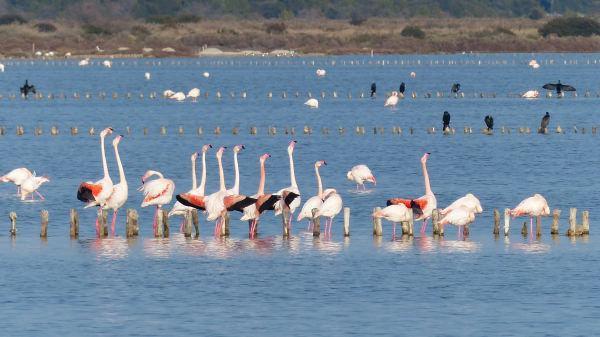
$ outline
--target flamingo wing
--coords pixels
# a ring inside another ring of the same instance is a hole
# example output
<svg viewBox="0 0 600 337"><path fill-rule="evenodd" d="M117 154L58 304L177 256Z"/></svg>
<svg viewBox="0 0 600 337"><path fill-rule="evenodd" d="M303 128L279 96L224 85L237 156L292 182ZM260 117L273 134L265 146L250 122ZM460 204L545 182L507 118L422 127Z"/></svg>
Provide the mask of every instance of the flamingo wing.
<svg viewBox="0 0 600 337"><path fill-rule="evenodd" d="M183 194L176 195L176 198L182 205L195 208L197 209L204 210L206 209L206 199L205 201L206 196L203 196L191 193L181 193Z"/></svg>
<svg viewBox="0 0 600 337"><path fill-rule="evenodd" d="M243 212L244 208L256 202L256 199L242 195L228 195L223 198L223 203L227 211L234 211L232 210Z"/></svg>
<svg viewBox="0 0 600 337"><path fill-rule="evenodd" d="M256 203L257 209L259 214L267 210L275 210L275 204L280 200L281 196L273 194L266 194L261 196L256 199Z"/></svg>

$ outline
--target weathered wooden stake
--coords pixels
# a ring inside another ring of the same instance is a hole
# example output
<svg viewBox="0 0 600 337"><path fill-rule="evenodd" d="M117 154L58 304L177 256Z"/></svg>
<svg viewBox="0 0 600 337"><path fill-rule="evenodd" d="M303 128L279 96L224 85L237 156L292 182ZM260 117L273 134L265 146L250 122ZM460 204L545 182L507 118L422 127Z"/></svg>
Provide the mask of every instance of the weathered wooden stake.
<svg viewBox="0 0 600 337"><path fill-rule="evenodd" d="M522 228L521 233L525 238L528 234L528 225L526 221L525 221Z"/></svg>
<svg viewBox="0 0 600 337"><path fill-rule="evenodd" d="M195 230L195 237L199 237L200 232L199 234L198 217L198 211L197 209L193 209L191 212L192 220Z"/></svg>
<svg viewBox="0 0 600 337"><path fill-rule="evenodd" d="M161 209L159 212L159 217L162 213L163 221L163 237L169 237L170 235L170 231L168 217L168 210L166 209Z"/></svg>
<svg viewBox="0 0 600 337"><path fill-rule="evenodd" d="M192 217L191 212L192 211L188 209L186 212L184 220L185 220L184 227L184 236L187 237L191 237Z"/></svg>
<svg viewBox="0 0 600 337"><path fill-rule="evenodd" d="M15 236L17 232L16 223L17 215L14 211L9 213L9 217L11 221L11 227L10 232L12 236Z"/></svg>
<svg viewBox="0 0 600 337"><path fill-rule="evenodd" d="M41 212L41 226L40 237L44 237L43 238L47 237L47 230L49 219L49 214L47 210L45 209L44 208Z"/></svg>
<svg viewBox="0 0 600 337"><path fill-rule="evenodd" d="M494 209L494 227L493 234L497 236L499 235L500 221L500 214L498 210L496 209Z"/></svg>
<svg viewBox="0 0 600 337"><path fill-rule="evenodd" d="M108 234L107 223L107 219L108 213L99 209L98 211L97 209L98 225L99 230L98 235L100 237L106 237Z"/></svg>
<svg viewBox="0 0 600 337"><path fill-rule="evenodd" d="M412 209L409 209L409 213L410 215L408 223L408 233L406 233L410 236L414 236L414 220L413 216Z"/></svg>
<svg viewBox="0 0 600 337"><path fill-rule="evenodd" d="M542 236L541 223L541 216L537 216L536 219L536 237L540 237Z"/></svg>
<svg viewBox="0 0 600 337"><path fill-rule="evenodd" d="M438 209L434 209L432 212L432 220L433 234L435 235L439 234L440 229L439 226L440 228L438 221L439 223L439 216L440 214Z"/></svg>
<svg viewBox="0 0 600 337"><path fill-rule="evenodd" d="M373 217L373 235L379 236L383 235L381 233L381 222L380 218ZM373 209L373 213L379 212L381 209L381 207L376 207Z"/></svg>
<svg viewBox="0 0 600 337"><path fill-rule="evenodd" d="M344 207L344 237L349 237L350 235L350 208L348 207Z"/></svg>
<svg viewBox="0 0 600 337"><path fill-rule="evenodd" d="M589 211L585 210L583 211L582 212L582 235L589 235Z"/></svg>
<svg viewBox="0 0 600 337"><path fill-rule="evenodd" d="M550 233L554 235L555 234L559 234L559 219L561 212L561 210L559 209L553 209L552 222L551 232Z"/></svg>
<svg viewBox="0 0 600 337"><path fill-rule="evenodd" d="M154 237L162 237L163 235L163 219L162 214L163 213L159 212L156 217L156 224L155 228Z"/></svg>
<svg viewBox="0 0 600 337"><path fill-rule="evenodd" d="M126 226L126 237L133 237L139 235L138 216L137 210L131 209L127 209Z"/></svg>
<svg viewBox="0 0 600 337"><path fill-rule="evenodd" d="M79 226L78 211L71 208L70 213L70 237L73 238L77 238L79 234Z"/></svg>
<svg viewBox="0 0 600 337"><path fill-rule="evenodd" d="M313 223L313 237L319 237L320 235L320 217L317 217L315 216L318 209L317 208L313 208L315 209L312 209Z"/></svg>
<svg viewBox="0 0 600 337"><path fill-rule="evenodd" d="M223 226L221 230L221 236L229 236L230 234L230 213L228 212L226 212L223 218Z"/></svg>
<svg viewBox="0 0 600 337"><path fill-rule="evenodd" d="M569 215L569 228L566 234L568 236L572 236L576 235L576 217L577 209L575 208L570 208Z"/></svg>
<svg viewBox="0 0 600 337"><path fill-rule="evenodd" d="M506 208L504 210L504 235L507 236L509 235L510 221L510 215L509 213L510 209Z"/></svg>
<svg viewBox="0 0 600 337"><path fill-rule="evenodd" d="M289 228L290 224L288 223L289 219L290 211L288 208L284 207L281 214L282 218L282 234L284 238L288 238L290 233L289 232Z"/></svg>

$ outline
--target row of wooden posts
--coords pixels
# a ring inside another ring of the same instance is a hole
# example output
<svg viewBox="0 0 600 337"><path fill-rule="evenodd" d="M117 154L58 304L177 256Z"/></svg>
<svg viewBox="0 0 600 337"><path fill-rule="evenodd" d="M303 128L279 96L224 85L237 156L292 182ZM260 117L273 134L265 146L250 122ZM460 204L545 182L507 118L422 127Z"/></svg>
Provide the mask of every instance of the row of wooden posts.
<svg viewBox="0 0 600 337"><path fill-rule="evenodd" d="M457 93L449 93L439 92L433 93L427 92L421 96L426 99L435 98L453 98L457 99L462 98L497 98L497 93L467 93L463 92ZM41 100L45 98L49 100L58 98L63 99L71 98L76 100L81 98L92 99L95 95L89 92L82 94L76 92L70 95L64 93L56 94L52 93L44 94L40 92L33 95L33 99L37 100ZM157 92L151 92L146 96L142 93L134 94L127 92L122 96L128 99L136 96L140 99L147 97L151 99L159 98ZM109 94L101 92L97 95L100 100L109 97L116 99L121 96L116 92ZM415 99L422 97L416 92L410 92L405 95L400 93L399 96L402 100L406 96ZM18 98L27 99L24 95L13 93L8 93L7 97L10 101ZM506 98L523 98L523 93L511 93L506 94ZM568 98L566 97L579 98L578 92L574 92L567 96L563 94L557 98ZM363 99L368 96L372 99L376 99L376 93L371 96L360 91L359 97ZM319 96L314 95L323 99L327 99L327 94L322 90ZM554 95L549 90L545 95L546 98L558 97ZM589 90L584 93L584 98L591 98L592 94ZM334 99L339 99L339 94L335 90L331 96ZM219 90L214 96L218 99L224 97ZM241 94L241 99L247 99L248 95L245 90ZM236 96L235 92L230 92L228 96L233 100ZM208 92L204 92L204 98L208 100L211 96ZM274 97L273 92L268 92L267 96L270 100ZM282 100L288 97L284 90L281 94ZM305 96L295 91L295 97L300 98ZM313 94L307 91L306 98L313 98ZM348 99L352 99L352 95L349 91L346 95ZM595 97L600 98L600 92L596 92ZM4 94L0 93L0 100L4 98ZM390 96L390 92L385 94L386 99ZM170 99L164 95L163 98Z"/></svg>
<svg viewBox="0 0 600 337"><path fill-rule="evenodd" d="M576 217L577 213L577 208L569 208L569 228L564 235L571 236L589 235L589 214L587 210L582 211L582 218L581 225L577 225ZM198 214L197 210L188 210L184 219L184 237L192 237L192 225L195 230L195 237L199 236ZM157 218L155 237L170 237L170 231L168 217L168 210L161 209ZM126 237L139 236L138 212L133 209L127 209L126 218ZM79 236L79 219L77 210L70 209L70 235L73 239ZM108 237L107 212L98 210L99 228L99 237ZM444 236L444 226L439 226L440 214L439 209L435 209L432 214L433 234ZM41 210L41 226L40 237L47 237L49 214L47 210ZM562 210L554 209L552 213L552 224L550 234L559 234L559 218ZM344 207L343 212L344 225L343 230L345 237L350 236L350 207ZM282 213L282 231L283 237L289 237L290 224L288 223L289 215L289 210L285 209ZM402 223L401 227L402 235L414 236L414 222L411 217L410 221ZM382 218L373 218L373 236L383 236ZM224 217L221 230L221 236L230 236L230 216L228 211ZM313 237L319 237L321 233L320 228L320 218L314 216L317 209L313 209ZM493 234L497 236L500 234L500 212L494 208L494 223ZM507 207L504 211L504 235L509 236L510 218L509 210ZM17 232L16 221L18 215L14 212L9 212L11 223L10 233L14 236ZM542 234L541 225L541 216L537 216L536 221L536 236L540 238ZM520 232L525 236L529 233L526 220ZM463 231L464 237L470 234L469 225L465 225ZM373 213L380 211L381 207L374 207ZM254 235L258 233L257 224ZM252 220L248 222L250 230Z"/></svg>
<svg viewBox="0 0 600 337"><path fill-rule="evenodd" d="M366 131L365 126L355 126L354 130L356 135L365 135ZM277 127L267 126L266 135L277 135L278 131ZM313 135L313 128L309 126L302 126L302 133L306 135ZM532 130L528 127L519 126L518 134L530 134ZM284 130L284 134L296 135L295 127L286 126ZM454 135L456 131L455 127L449 127L442 131L444 135ZM402 135L402 128L399 126L393 126L391 131L393 135ZM384 127L373 126L373 134L384 134ZM50 134L55 136L60 134L58 126L51 126L50 130ZM16 135L20 136L25 134L25 130L23 126L16 126ZM43 134L43 128L40 126L35 126L33 134L38 136ZM584 127L579 130L578 126L573 126L573 132L576 133L586 134L586 128ZM500 130L500 134L511 134L512 130L501 125ZM75 136L79 134L79 128L75 126L70 128L70 134ZM436 134L438 129L434 127L427 127L426 134ZM464 134L473 134L473 128L466 126L462 128ZM566 134L566 130L559 125L554 131L559 134ZM484 134L492 135L494 130L483 127L481 132ZM346 128L339 126L337 129L339 135L343 135L347 134ZM250 128L250 135L258 135L258 127L254 126ZM543 129L538 126L537 133L549 134L550 132L547 128ZM221 134L221 126L216 126L213 132L216 136ZM332 131L327 127L322 127L322 134L327 135ZM0 136L6 135L6 126L0 126ZM90 135L96 135L96 130L92 125L87 133ZM240 130L238 126L232 127L232 134L238 135ZM167 135L167 128L161 125L160 132L161 135ZM125 130L126 135L131 135L131 127L126 125ZM143 126L143 135L149 135L148 126ZM178 135L183 135L183 126L178 126L177 131ZM200 125L197 129L197 135L203 135L203 129ZM597 126L591 126L591 133L596 134L597 130ZM409 129L411 135L415 133L415 128L411 126Z"/></svg>

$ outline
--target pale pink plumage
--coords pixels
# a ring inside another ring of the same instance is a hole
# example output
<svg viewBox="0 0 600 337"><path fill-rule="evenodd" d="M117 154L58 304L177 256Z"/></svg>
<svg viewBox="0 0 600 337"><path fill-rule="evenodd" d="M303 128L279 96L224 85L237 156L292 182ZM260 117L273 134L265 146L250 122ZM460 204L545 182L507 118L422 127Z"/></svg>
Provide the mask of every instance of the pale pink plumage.
<svg viewBox="0 0 600 337"><path fill-rule="evenodd" d="M363 185L363 190L365 190L364 182L369 181L376 185L376 181L372 173L366 165L362 164L361 165L357 165L352 168L347 174L347 179L356 182L356 190L359 191L359 185Z"/></svg>
<svg viewBox="0 0 600 337"><path fill-rule="evenodd" d="M399 222L406 222L411 220L412 212L410 212L408 208L403 204L398 204L396 205L391 205L384 208L379 211L372 213L371 217L378 218L383 218L389 221L393 222L394 229L393 230L393 237L395 237L396 229L396 224Z"/></svg>

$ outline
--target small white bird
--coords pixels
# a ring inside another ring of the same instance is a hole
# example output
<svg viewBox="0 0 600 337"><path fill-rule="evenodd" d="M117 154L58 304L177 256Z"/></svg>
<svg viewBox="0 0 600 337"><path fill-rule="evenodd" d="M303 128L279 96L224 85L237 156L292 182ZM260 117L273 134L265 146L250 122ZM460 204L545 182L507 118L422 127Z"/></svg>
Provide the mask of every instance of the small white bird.
<svg viewBox="0 0 600 337"><path fill-rule="evenodd" d="M186 96L183 92L178 92L168 97L170 99L174 99L178 101L182 101L185 100Z"/></svg>
<svg viewBox="0 0 600 337"><path fill-rule="evenodd" d="M415 72L411 72L410 75L411 78L415 78L416 75Z"/></svg>
<svg viewBox="0 0 600 337"><path fill-rule="evenodd" d="M0 72L4 72L5 71L5 67L4 64L0 63Z"/></svg>
<svg viewBox="0 0 600 337"><path fill-rule="evenodd" d="M43 183L51 181L48 177L44 175L40 177L36 177L34 174L24 181L21 187L21 201L25 200L30 193L32 195L31 199L34 200L34 196L33 192L38 194L43 201L44 198L37 190Z"/></svg>
<svg viewBox="0 0 600 337"><path fill-rule="evenodd" d="M188 92L187 97L191 97L193 102L196 102L198 97L200 96L200 89L196 88L193 88Z"/></svg>
<svg viewBox="0 0 600 337"><path fill-rule="evenodd" d="M540 93L536 90L530 90L526 92L521 96L524 98L538 98L539 94Z"/></svg>
<svg viewBox="0 0 600 337"><path fill-rule="evenodd" d="M168 89L164 91L163 92L163 96L164 98L168 98L173 95L175 94L175 92L169 89Z"/></svg>
<svg viewBox="0 0 600 337"><path fill-rule="evenodd" d="M384 106L390 106L390 109L394 111L395 107L399 100L398 92L396 91L392 91L392 93L390 97L388 97L388 98L384 104Z"/></svg>
<svg viewBox="0 0 600 337"><path fill-rule="evenodd" d="M150 73L149 72L145 72L145 74L144 75L146 80L150 80Z"/></svg>
<svg viewBox="0 0 600 337"><path fill-rule="evenodd" d="M101 49L98 45L95 47L98 52L102 52L105 50Z"/></svg>
<svg viewBox="0 0 600 337"><path fill-rule="evenodd" d="M211 75L207 72L204 72L203 75L206 79L207 78Z"/></svg>
<svg viewBox="0 0 600 337"><path fill-rule="evenodd" d="M317 69L316 72L317 76L321 76L319 77L325 76L326 72L324 69Z"/></svg>
<svg viewBox="0 0 600 337"><path fill-rule="evenodd" d="M81 60L78 62L78 66L87 66L89 64L89 60L91 59L87 58L84 58L86 59Z"/></svg>
<svg viewBox="0 0 600 337"><path fill-rule="evenodd" d="M112 64L113 63L109 60L104 60L102 64L104 64L102 65L108 68L111 68Z"/></svg>
<svg viewBox="0 0 600 337"><path fill-rule="evenodd" d="M317 108L319 107L319 103L317 99L313 98L312 98L308 100L303 104L313 108Z"/></svg>
<svg viewBox="0 0 600 337"><path fill-rule="evenodd" d="M359 185L362 184L364 192L365 188L364 181L370 181L376 185L376 181L371 172L369 168L366 165L362 164L354 166L351 170L347 172L347 179L356 182L356 191L360 190L359 189Z"/></svg>

